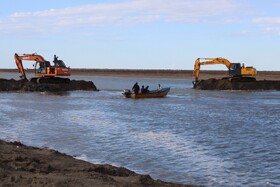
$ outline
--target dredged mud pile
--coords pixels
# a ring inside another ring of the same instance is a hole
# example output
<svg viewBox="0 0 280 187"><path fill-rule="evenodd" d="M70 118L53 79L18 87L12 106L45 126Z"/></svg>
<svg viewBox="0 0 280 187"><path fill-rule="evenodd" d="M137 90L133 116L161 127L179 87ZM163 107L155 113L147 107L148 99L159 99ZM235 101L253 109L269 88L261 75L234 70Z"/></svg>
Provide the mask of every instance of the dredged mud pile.
<svg viewBox="0 0 280 187"><path fill-rule="evenodd" d="M161 187L193 187L193 185L184 185L164 182L152 179L149 175L140 175L125 168L108 165L101 165L93 164L80 160L78 160L72 157L47 148L37 148L25 146L19 142L5 142L0 139L0 186L28 186L39 187L43 186L48 187L85 186L83 187L107 187L111 186L118 187L143 187L145 186L150 187L154 186Z"/></svg>
<svg viewBox="0 0 280 187"><path fill-rule="evenodd" d="M266 80L259 81L261 80L255 81L242 81L223 79L208 79L206 80L201 80L196 84L194 86L195 89L206 90L253 90L251 91L258 90L279 90L280 92L280 81Z"/></svg>
<svg viewBox="0 0 280 187"><path fill-rule="evenodd" d="M25 91L42 92L47 91L52 92L71 91L78 90L93 91L97 91L96 87L92 81L76 80L70 80L70 83L64 84L51 84L39 83L35 83L25 80L19 80L9 79L11 80L4 79L0 79L0 91Z"/></svg>

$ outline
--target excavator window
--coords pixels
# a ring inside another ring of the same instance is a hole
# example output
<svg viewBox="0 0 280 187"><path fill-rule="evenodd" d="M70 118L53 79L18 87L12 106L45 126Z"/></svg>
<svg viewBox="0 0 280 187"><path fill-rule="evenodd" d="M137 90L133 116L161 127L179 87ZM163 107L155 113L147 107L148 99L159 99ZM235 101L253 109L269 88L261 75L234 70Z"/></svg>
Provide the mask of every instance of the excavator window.
<svg viewBox="0 0 280 187"><path fill-rule="evenodd" d="M236 65L235 64L231 64L229 70L233 71L234 70L236 69Z"/></svg>
<svg viewBox="0 0 280 187"><path fill-rule="evenodd" d="M35 69L36 73L40 73L41 74L42 73L46 73L46 63L44 62L36 62L35 67Z"/></svg>
<svg viewBox="0 0 280 187"><path fill-rule="evenodd" d="M46 67L50 67L51 66L49 61L45 61L45 65Z"/></svg>
<svg viewBox="0 0 280 187"><path fill-rule="evenodd" d="M229 75L234 76L240 76L241 74L241 64L239 63L231 63L229 69Z"/></svg>

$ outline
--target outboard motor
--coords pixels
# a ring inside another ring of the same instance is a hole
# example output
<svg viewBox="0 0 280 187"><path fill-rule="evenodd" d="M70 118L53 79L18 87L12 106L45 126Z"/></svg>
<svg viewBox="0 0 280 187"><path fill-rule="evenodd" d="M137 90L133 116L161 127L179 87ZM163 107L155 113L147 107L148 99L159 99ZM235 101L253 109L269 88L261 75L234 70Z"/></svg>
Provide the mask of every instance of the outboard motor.
<svg viewBox="0 0 280 187"><path fill-rule="evenodd" d="M131 93L131 90L127 89L126 88L123 92L123 95L126 97L130 97Z"/></svg>

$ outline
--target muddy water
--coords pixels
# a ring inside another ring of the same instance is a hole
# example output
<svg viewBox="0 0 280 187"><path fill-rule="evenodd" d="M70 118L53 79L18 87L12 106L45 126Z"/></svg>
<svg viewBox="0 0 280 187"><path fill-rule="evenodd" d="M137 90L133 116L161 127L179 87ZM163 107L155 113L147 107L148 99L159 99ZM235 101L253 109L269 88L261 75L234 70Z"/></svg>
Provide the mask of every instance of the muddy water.
<svg viewBox="0 0 280 187"><path fill-rule="evenodd" d="M16 140L28 145L44 147L49 147L85 160L97 163L106 163L125 167L144 174L149 174L153 177L161 180L210 186L280 186L280 99L280 92L210 91L192 90L191 80L118 78L114 77L72 77L79 79L92 80L101 92L84 92L80 91L56 94L44 93L14 93L0 92L0 99L0 138L7 140ZM145 85L149 84L151 89L160 83L164 86L171 86L171 92L165 99L132 100L123 98L121 94L122 89L131 87L136 81Z"/></svg>

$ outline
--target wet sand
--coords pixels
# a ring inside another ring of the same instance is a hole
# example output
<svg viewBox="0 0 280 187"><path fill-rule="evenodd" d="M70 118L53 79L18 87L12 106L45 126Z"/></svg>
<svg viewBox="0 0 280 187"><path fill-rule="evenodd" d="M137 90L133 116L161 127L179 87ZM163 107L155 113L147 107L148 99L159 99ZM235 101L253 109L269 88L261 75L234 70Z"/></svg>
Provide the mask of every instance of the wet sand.
<svg viewBox="0 0 280 187"><path fill-rule="evenodd" d="M48 83L35 83L31 81L23 80L8 79L4 79L0 78L0 91L22 91L27 92L25 91L34 92L58 92L73 91L77 90L90 91L98 91L98 90L92 81L76 80L67 80L70 82L66 83L58 83L54 84Z"/></svg>
<svg viewBox="0 0 280 187"><path fill-rule="evenodd" d="M48 187L66 187L73 186L96 187L141 187L145 186L170 187L192 187L195 185L186 185L170 183L152 179L149 175L140 175L125 168L108 165L101 165L89 163L81 160L76 159L71 156L57 152L57 151L46 148L38 148L26 146L18 142L7 142L0 140L0 186L30 186L37 187L41 186Z"/></svg>
<svg viewBox="0 0 280 187"><path fill-rule="evenodd" d="M240 78L230 80L228 79L216 79L210 78L212 79L201 80L196 83L193 87L196 89L205 90L236 90L255 91L268 91L266 90L280 91L280 81L274 80L257 80L257 81L249 79L244 78L242 79L238 79Z"/></svg>

